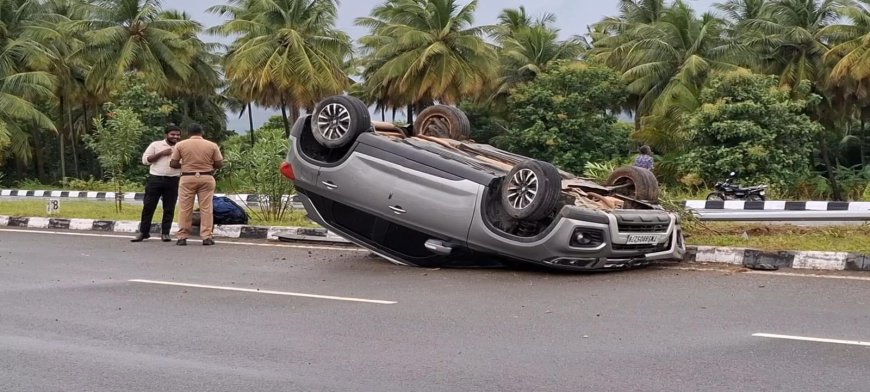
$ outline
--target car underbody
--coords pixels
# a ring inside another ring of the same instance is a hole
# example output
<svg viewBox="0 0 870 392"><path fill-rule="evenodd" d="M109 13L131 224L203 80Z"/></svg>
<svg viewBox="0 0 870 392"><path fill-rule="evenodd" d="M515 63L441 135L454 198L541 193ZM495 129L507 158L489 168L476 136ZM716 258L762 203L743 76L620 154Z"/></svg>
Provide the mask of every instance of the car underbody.
<svg viewBox="0 0 870 392"><path fill-rule="evenodd" d="M338 121L324 114L330 109L321 104L312 116L299 119L291 131L286 166L310 218L349 240L399 264L429 267L480 267L514 265L536 265L569 270L602 270L646 265L655 261L680 260L685 250L678 217L657 205L658 184L652 174L637 168L619 168L604 185L558 170L554 166L458 136L445 120L465 121L464 114L455 119L457 108L442 109L443 124L432 132L415 131L388 123L370 121L365 114L359 122L371 124L343 144L326 142ZM346 99L336 101L346 110L362 104Z"/></svg>

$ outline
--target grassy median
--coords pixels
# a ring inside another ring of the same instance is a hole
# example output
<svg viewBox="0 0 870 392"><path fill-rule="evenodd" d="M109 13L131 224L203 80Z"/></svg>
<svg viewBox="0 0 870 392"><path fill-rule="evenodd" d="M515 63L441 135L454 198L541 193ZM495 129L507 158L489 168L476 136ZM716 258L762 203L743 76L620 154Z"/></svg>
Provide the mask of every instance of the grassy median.
<svg viewBox="0 0 870 392"><path fill-rule="evenodd" d="M109 201L88 201L66 200L60 199L60 211L53 217L66 218L81 218L94 219L139 221L143 205L137 204L124 204L121 212L116 212L114 203ZM47 200L0 200L0 215L32 217L49 217L46 208ZM305 227L316 226L313 222L309 220L303 210L287 212L283 220L271 221L264 220L249 212L249 224L267 226L301 226ZM162 208L158 205L154 221L158 223L162 214ZM176 210L175 217L177 223L178 210Z"/></svg>
<svg viewBox="0 0 870 392"><path fill-rule="evenodd" d="M742 247L771 251L792 250L835 251L862 253L870 253L870 225L855 226L805 227L799 226L732 223L713 223L693 222L686 225L687 244L700 245ZM140 216L142 206L135 204L124 204L122 212L116 212L112 202L61 200L60 212L56 217L138 221ZM45 200L0 200L0 215L48 217ZM307 218L304 211L291 211L282 221L264 221L252 214L249 224L268 226L301 226L312 227L317 225ZM159 220L163 210L159 206L155 216L155 221Z"/></svg>
<svg viewBox="0 0 870 392"><path fill-rule="evenodd" d="M694 223L687 231L687 243L691 245L702 245L740 247L771 251L795 250L812 251L828 251L849 252L870 254L870 226L864 225L827 226L821 227L807 226L753 224L718 223Z"/></svg>

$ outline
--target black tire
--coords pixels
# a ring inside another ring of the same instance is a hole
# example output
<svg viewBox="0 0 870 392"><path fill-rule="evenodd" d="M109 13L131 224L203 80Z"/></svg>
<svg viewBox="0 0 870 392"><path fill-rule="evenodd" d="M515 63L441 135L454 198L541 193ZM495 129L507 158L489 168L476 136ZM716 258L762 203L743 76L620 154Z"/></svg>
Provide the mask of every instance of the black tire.
<svg viewBox="0 0 870 392"><path fill-rule="evenodd" d="M657 202L659 197L659 186L657 180L651 171L646 169L632 166L626 166L614 170L609 177L606 183L607 186L623 186L613 191L619 194L639 200L653 202Z"/></svg>
<svg viewBox="0 0 870 392"><path fill-rule="evenodd" d="M333 96L320 101L317 105L310 120L312 133L317 142L324 147L335 149L345 147L353 143L359 134L371 128L370 115L363 102L353 96Z"/></svg>
<svg viewBox="0 0 870 392"><path fill-rule="evenodd" d="M413 125L413 132L415 136L426 136L452 139L461 141L469 138L471 131L470 122L464 112L454 107L443 105L435 105L427 108L420 112Z"/></svg>
<svg viewBox="0 0 870 392"><path fill-rule="evenodd" d="M522 162L515 166L503 180L500 191L500 198L502 206L507 214L513 218L521 220L536 221L547 217L553 212L561 196L561 177L557 168L550 163L530 159Z"/></svg>
<svg viewBox="0 0 870 392"><path fill-rule="evenodd" d="M723 201L725 200L725 196L720 193L716 192L711 192L713 193L708 194L706 198L707 201Z"/></svg>
<svg viewBox="0 0 870 392"><path fill-rule="evenodd" d="M765 201L765 199L763 196L755 194L751 194L746 196L746 201Z"/></svg>

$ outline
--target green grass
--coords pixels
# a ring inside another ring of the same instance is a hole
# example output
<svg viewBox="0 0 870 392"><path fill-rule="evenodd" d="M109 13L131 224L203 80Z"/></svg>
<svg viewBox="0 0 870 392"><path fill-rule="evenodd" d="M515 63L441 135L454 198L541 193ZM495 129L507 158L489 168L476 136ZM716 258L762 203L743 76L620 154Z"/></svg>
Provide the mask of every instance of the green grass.
<svg viewBox="0 0 870 392"><path fill-rule="evenodd" d="M743 225L731 223L701 224L687 232L686 242L690 245L721 246L747 248L769 251L785 251L789 250L804 251L825 251L848 252L870 254L870 229L867 225L855 226L803 227L788 225L769 225L749 224Z"/></svg>
<svg viewBox="0 0 870 392"><path fill-rule="evenodd" d="M86 201L67 201L60 198L60 212L53 217L66 218L82 218L91 219L139 221L141 214L142 206L134 204L124 204L121 212L116 212L114 203L110 202ZM31 217L49 217L46 208L47 200L2 200L0 204L0 215ZM281 221L268 221L261 219L255 214L249 211L249 224L265 226L294 226L313 227L317 225L309 220L304 211L294 211L287 213ZM155 214L155 222L159 220L162 215L162 209L159 205ZM178 210L176 209L175 218L177 223Z"/></svg>

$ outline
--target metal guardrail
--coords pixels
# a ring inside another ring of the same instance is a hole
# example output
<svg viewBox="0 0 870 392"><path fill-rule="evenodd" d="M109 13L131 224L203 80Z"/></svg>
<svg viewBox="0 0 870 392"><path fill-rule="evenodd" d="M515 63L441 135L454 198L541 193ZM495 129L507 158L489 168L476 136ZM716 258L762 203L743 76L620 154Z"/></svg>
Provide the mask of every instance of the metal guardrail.
<svg viewBox="0 0 870 392"><path fill-rule="evenodd" d="M696 216L703 221L744 221L748 222L771 221L795 221L799 222L816 221L843 222L870 221L870 212L840 211L771 211L749 212L736 211L726 212L701 212L695 211Z"/></svg>
<svg viewBox="0 0 870 392"><path fill-rule="evenodd" d="M684 203L685 207L693 212L699 219L707 221L781 221L804 222L819 221L842 222L870 221L870 202L799 201L762 201L754 202L733 200L719 201L690 200Z"/></svg>

